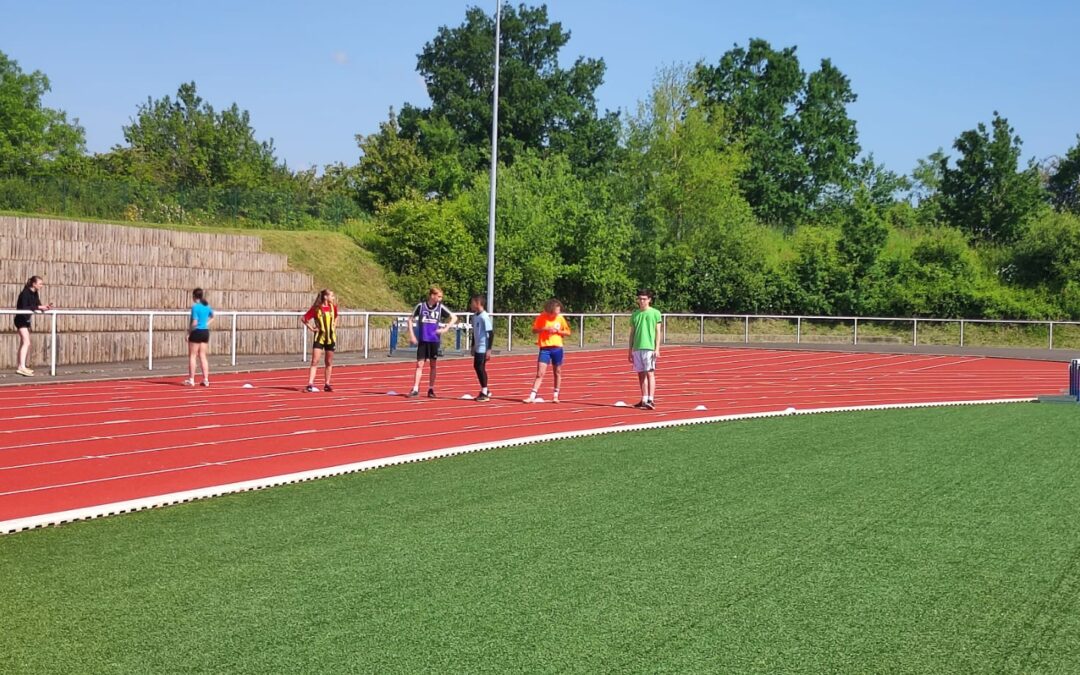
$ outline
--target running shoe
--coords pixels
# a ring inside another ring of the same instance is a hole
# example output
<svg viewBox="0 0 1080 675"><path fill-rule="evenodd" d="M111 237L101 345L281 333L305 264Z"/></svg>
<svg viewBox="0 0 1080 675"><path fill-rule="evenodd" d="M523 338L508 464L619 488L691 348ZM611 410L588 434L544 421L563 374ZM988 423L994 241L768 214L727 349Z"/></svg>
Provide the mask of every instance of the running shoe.
<svg viewBox="0 0 1080 675"><path fill-rule="evenodd" d="M480 402L486 402L491 400L491 396L489 394L481 393L475 397L475 401Z"/></svg>
<svg viewBox="0 0 1080 675"><path fill-rule="evenodd" d="M649 410L655 410L656 406L654 401L650 400L650 401L645 402L644 407Z"/></svg>
<svg viewBox="0 0 1080 675"><path fill-rule="evenodd" d="M183 386L194 386L195 384L194 380L192 379L187 379L182 382Z"/></svg>
<svg viewBox="0 0 1080 675"><path fill-rule="evenodd" d="M328 392L333 392L334 390L332 386L332 385L328 384L328 383L324 385L323 390L323 391Z"/></svg>
<svg viewBox="0 0 1080 675"><path fill-rule="evenodd" d="M310 384L305 387L305 392L310 393L316 393L320 390L315 385L311 384Z"/></svg>
<svg viewBox="0 0 1080 675"><path fill-rule="evenodd" d="M418 392L417 390L413 390L406 394L407 399L408 398L414 398L419 396Z"/></svg>
<svg viewBox="0 0 1080 675"><path fill-rule="evenodd" d="M643 400L642 400L637 403L635 403L632 407L639 409L648 409L648 404Z"/></svg>
<svg viewBox="0 0 1080 675"><path fill-rule="evenodd" d="M429 388L427 392L427 397L431 399L433 399L437 398L436 394L434 390Z"/></svg>
<svg viewBox="0 0 1080 675"><path fill-rule="evenodd" d="M23 376L30 377L34 375L34 373L31 369L24 367L16 369L16 373Z"/></svg>
<svg viewBox="0 0 1080 675"><path fill-rule="evenodd" d="M207 389L210 385L210 384L209 380L203 380L201 384L202 387L207 387Z"/></svg>

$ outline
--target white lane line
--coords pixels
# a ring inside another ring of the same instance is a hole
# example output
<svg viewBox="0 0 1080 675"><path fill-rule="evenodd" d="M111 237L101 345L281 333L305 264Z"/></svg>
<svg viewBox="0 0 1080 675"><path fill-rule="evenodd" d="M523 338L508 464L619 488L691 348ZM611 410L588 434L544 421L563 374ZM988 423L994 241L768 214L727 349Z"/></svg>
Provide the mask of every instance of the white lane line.
<svg viewBox="0 0 1080 675"><path fill-rule="evenodd" d="M501 448L614 433L665 428L739 420L836 412L846 412L1027 402L1037 400L1033 398L912 403L809 409L790 412L786 410L683 419L630 425L610 426L567 432L551 433L400 455L293 473L81 508L0 521L0 534L7 534L53 525L193 501L199 499L340 475L393 465ZM108 481L166 473L178 469L168 469L102 479ZM329 449L316 448L277 453L273 456ZM21 493L39 491L62 485L17 491ZM246 461L256 458L239 458L218 464ZM104 481L98 480L68 484L72 486ZM195 465L182 469L199 468Z"/></svg>

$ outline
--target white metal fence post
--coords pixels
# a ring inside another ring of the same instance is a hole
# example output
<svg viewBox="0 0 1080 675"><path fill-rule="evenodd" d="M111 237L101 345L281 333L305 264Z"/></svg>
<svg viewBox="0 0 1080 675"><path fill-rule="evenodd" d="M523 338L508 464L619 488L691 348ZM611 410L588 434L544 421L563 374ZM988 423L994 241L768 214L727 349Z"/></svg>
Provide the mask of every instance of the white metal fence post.
<svg viewBox="0 0 1080 675"><path fill-rule="evenodd" d="M745 320L744 327L744 344L749 344L749 314L743 319Z"/></svg>
<svg viewBox="0 0 1080 675"><path fill-rule="evenodd" d="M913 322L913 346L918 346L918 318L912 320Z"/></svg>
<svg viewBox="0 0 1080 675"><path fill-rule="evenodd" d="M1054 324L1051 320L1048 325L1049 329L1049 342L1048 349L1053 350L1053 332Z"/></svg>
<svg viewBox="0 0 1080 675"><path fill-rule="evenodd" d="M308 335L309 329L307 325L302 325L302 362L308 362Z"/></svg>
<svg viewBox="0 0 1080 675"><path fill-rule="evenodd" d="M512 325L513 315L509 313L508 317L508 331L507 350L508 352L512 351Z"/></svg>
<svg viewBox="0 0 1080 675"><path fill-rule="evenodd" d="M699 344L704 344L704 333L705 317L706 316L702 315L698 318L700 319L699 328Z"/></svg>
<svg viewBox="0 0 1080 675"><path fill-rule="evenodd" d="M579 322L579 348L584 348L585 328L585 315L581 314Z"/></svg>
<svg viewBox="0 0 1080 675"><path fill-rule="evenodd" d="M853 344L858 346L858 318L854 318L854 323Z"/></svg>
<svg viewBox="0 0 1080 675"><path fill-rule="evenodd" d="M232 312L231 333L230 344L231 342L230 351L231 366L237 366L237 311Z"/></svg>
<svg viewBox="0 0 1080 675"><path fill-rule="evenodd" d="M797 328L796 343L801 345L801 324L802 318L800 315L797 319Z"/></svg>
<svg viewBox="0 0 1080 675"><path fill-rule="evenodd" d="M614 347L615 343L615 329L616 315L611 313L610 322L610 346Z"/></svg>
<svg viewBox="0 0 1080 675"><path fill-rule="evenodd" d="M369 359L369 349L370 327L370 313L364 313L364 358Z"/></svg>
<svg viewBox="0 0 1080 675"><path fill-rule="evenodd" d="M154 322L154 313L150 312L148 316L148 370L153 371L153 344Z"/></svg>
<svg viewBox="0 0 1080 675"><path fill-rule="evenodd" d="M965 322L964 320L960 320L960 346L963 347L965 338L964 334Z"/></svg>
<svg viewBox="0 0 1080 675"><path fill-rule="evenodd" d="M57 315L54 311L51 316L50 337L50 372L51 376L56 376L57 358Z"/></svg>

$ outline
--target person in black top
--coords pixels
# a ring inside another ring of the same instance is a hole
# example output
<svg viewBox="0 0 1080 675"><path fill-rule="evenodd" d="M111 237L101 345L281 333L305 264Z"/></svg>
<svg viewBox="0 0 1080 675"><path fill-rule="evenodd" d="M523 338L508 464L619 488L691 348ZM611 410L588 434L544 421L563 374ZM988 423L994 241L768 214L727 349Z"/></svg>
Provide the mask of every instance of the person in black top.
<svg viewBox="0 0 1080 675"><path fill-rule="evenodd" d="M30 314L14 314L14 324L20 338L20 342L18 350L18 364L17 373L24 376L34 376L34 371L27 367L27 359L30 346L31 318ZM35 275L29 279L17 298L16 310L43 311L51 310L52 306L41 303L38 293L44 284L43 279Z"/></svg>

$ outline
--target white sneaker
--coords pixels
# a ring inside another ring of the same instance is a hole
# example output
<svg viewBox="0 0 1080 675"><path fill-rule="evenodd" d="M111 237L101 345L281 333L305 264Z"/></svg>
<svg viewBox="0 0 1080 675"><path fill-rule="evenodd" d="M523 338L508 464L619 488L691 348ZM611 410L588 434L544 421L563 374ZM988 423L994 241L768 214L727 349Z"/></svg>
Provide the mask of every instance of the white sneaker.
<svg viewBox="0 0 1080 675"><path fill-rule="evenodd" d="M209 387L211 385L210 384L209 380L203 380L201 384L201 386L205 387Z"/></svg>
<svg viewBox="0 0 1080 675"><path fill-rule="evenodd" d="M23 376L30 377L34 375L34 371L26 367L21 367L16 370L16 373Z"/></svg>
<svg viewBox="0 0 1080 675"><path fill-rule="evenodd" d="M186 379L182 382L183 386L194 386L195 383L193 379Z"/></svg>
<svg viewBox="0 0 1080 675"><path fill-rule="evenodd" d="M531 404L535 402L535 396L530 395L530 396L523 400L522 402L526 404Z"/></svg>

